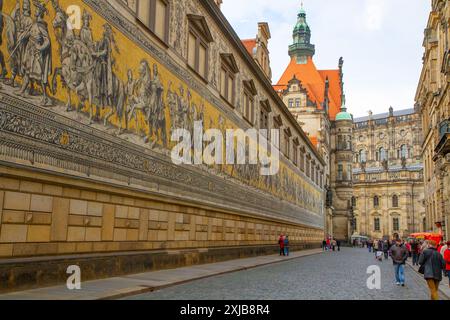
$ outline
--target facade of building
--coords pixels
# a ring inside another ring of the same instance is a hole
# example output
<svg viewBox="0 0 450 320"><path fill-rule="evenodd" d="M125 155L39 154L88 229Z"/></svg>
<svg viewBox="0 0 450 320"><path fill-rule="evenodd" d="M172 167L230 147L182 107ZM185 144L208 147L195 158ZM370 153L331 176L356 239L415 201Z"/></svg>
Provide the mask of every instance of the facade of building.
<svg viewBox="0 0 450 320"><path fill-rule="evenodd" d="M339 59L338 69L330 70L318 70L314 63L315 46L311 42L311 29L307 22L305 10L301 7L293 33L293 44L289 47L290 63L279 81L274 87L326 162L326 186L328 191L325 222L327 234L346 241L355 234L378 238L391 236L396 233L404 237L414 232L424 230L423 223L424 216L423 201L423 167L421 159L422 126L420 117L412 109L395 112L391 108L387 114L371 115L367 118L355 119L347 111L345 101L343 59Z"/></svg>
<svg viewBox="0 0 450 320"><path fill-rule="evenodd" d="M339 132L339 139L345 135L351 137L352 126L351 121L351 116L346 114L343 75L343 58L339 59L339 68L332 70L318 70L314 63L315 47L311 42L311 29L307 22L305 11L302 6L297 16L297 22L293 31L293 44L289 46L290 62L280 79L274 87L326 162L325 174L325 183L327 190L328 198L325 218L327 233L341 239L348 239L350 235L348 225L350 211L347 205L352 196L351 191L351 182L345 181L336 175L335 167L343 165L346 169L353 159L347 148L338 148L343 146L337 139ZM341 111L342 121L336 121L337 116Z"/></svg>
<svg viewBox="0 0 450 320"><path fill-rule="evenodd" d="M401 110L396 112L391 107L388 113L354 119L354 148L353 171L353 194L352 205L354 210L355 232L361 235L379 239L397 234L401 237L405 237L412 233L424 231L423 222L425 217L424 196L423 167L421 155L422 137L422 127L420 115L415 113L414 109Z"/></svg>
<svg viewBox="0 0 450 320"><path fill-rule="evenodd" d="M45 256L53 263L32 264L27 268L14 264L0 271L8 273L6 288L17 287L16 279L34 279L38 282L64 279L65 268L52 260L52 256L69 255L62 263L76 264L81 254L102 254L101 258L80 261L84 281L96 276L91 270L108 270L108 276L170 266L176 266L272 252L280 233L289 234L292 248L317 247L324 236L325 162L271 85L269 63L264 58L270 33L266 24L260 24L256 56L250 54L220 11L218 0L152 0L148 1L64 0L45 2L24 0L3 2L2 13L12 18L4 20L7 35L0 48L9 63L2 71L6 80L0 91L0 259ZM194 134L194 122L200 123L204 129L219 129L223 135L227 129L279 129L281 154L278 174L261 175L262 164L212 165L175 165L170 153L176 143L170 138L177 128ZM74 29L67 27L69 5L73 14ZM29 29L34 36L15 43ZM51 274L39 271L50 266L56 267ZM105 266L94 265L103 261Z"/></svg>
<svg viewBox="0 0 450 320"><path fill-rule="evenodd" d="M423 67L416 95L416 108L422 117L424 142L422 148L422 155L424 163L425 201L426 214L425 227L427 231L443 232L444 237L448 239L450 232L450 143L450 96L449 92L450 72L450 48L449 44L450 38L449 30L450 16L450 2L443 0L432 0L432 7L425 33L423 45L425 50L423 58Z"/></svg>

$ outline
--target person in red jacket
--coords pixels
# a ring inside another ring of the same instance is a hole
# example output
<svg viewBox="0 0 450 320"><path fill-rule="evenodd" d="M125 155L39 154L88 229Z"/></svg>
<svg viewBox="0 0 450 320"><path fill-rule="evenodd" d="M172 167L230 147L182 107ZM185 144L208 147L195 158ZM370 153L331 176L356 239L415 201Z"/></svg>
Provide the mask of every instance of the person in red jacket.
<svg viewBox="0 0 450 320"><path fill-rule="evenodd" d="M444 252L444 259L446 263L446 272L449 279L449 288L450 286L450 241L448 241L447 244L447 248Z"/></svg>
<svg viewBox="0 0 450 320"><path fill-rule="evenodd" d="M280 249L280 257L281 255L285 256L284 243L284 238L283 234L281 234L278 241Z"/></svg>

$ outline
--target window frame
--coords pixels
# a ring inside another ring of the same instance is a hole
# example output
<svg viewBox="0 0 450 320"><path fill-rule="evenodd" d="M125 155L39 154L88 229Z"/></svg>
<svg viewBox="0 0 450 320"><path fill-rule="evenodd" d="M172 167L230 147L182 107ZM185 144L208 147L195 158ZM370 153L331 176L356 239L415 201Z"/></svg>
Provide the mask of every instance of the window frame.
<svg viewBox="0 0 450 320"><path fill-rule="evenodd" d="M198 75L205 83L208 83L209 67L210 48L209 44L214 41L208 27L206 20L203 16L188 14L188 23L187 36L188 34L187 43L187 56L186 56L188 68ZM195 39L195 61L193 66L189 63L190 57L190 52L189 41L191 33ZM200 72L200 46L203 46L205 49L205 57L204 76Z"/></svg>
<svg viewBox="0 0 450 320"><path fill-rule="evenodd" d="M381 230L381 219L378 217L374 217L374 231L376 232L380 232Z"/></svg>
<svg viewBox="0 0 450 320"><path fill-rule="evenodd" d="M398 217L393 217L392 220L392 227L393 231L400 231L400 218Z"/></svg>
<svg viewBox="0 0 450 320"><path fill-rule="evenodd" d="M170 27L170 15L171 11L170 4L168 0L136 0L136 7L135 16L138 23L147 30L149 31L157 38L167 47L169 43ZM156 1L161 1L166 5L165 24L165 30L163 40L156 32ZM140 1L149 1L149 8L150 12L148 26L140 17Z"/></svg>
<svg viewBox="0 0 450 320"><path fill-rule="evenodd" d="M250 124L253 126L255 125L256 117L255 112L256 114L256 98L257 92L253 80L243 81L243 82L243 104L242 108L243 110L242 115L245 120ZM246 100L247 98L249 103L250 102L248 110L249 114L247 114L247 109Z"/></svg>
<svg viewBox="0 0 450 320"><path fill-rule="evenodd" d="M219 84L219 93L222 98L233 108L235 108L236 98L236 76L239 72L238 68L232 54L225 54L221 53L221 62ZM225 94L222 93L222 71L225 71L225 77L226 81L225 88ZM231 90L229 84L230 78L232 82ZM231 92L231 96L229 96L229 89Z"/></svg>

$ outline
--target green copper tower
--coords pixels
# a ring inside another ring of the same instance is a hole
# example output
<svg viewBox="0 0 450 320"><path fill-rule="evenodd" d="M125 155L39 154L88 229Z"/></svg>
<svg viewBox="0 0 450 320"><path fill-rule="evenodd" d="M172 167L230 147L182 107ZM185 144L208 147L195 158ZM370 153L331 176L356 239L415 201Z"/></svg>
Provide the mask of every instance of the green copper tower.
<svg viewBox="0 0 450 320"><path fill-rule="evenodd" d="M313 57L315 53L315 46L311 42L311 30L306 20L306 12L304 9L302 4L301 8L298 14L297 23L293 31L293 44L289 46L289 54L292 58L296 58L298 63L306 64L309 57Z"/></svg>

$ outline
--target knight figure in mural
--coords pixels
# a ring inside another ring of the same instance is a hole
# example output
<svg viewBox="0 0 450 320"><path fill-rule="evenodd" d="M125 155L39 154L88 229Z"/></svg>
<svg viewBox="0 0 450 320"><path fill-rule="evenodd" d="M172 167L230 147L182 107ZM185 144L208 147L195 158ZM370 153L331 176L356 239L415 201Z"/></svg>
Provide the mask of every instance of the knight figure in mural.
<svg viewBox="0 0 450 320"><path fill-rule="evenodd" d="M146 60L141 60L139 67L139 76L138 80L134 83L134 93L131 98L128 99L128 105L130 110L128 113L128 122L131 122L131 119L135 118L135 130L137 135L145 136L141 132L138 119L138 111L144 114L145 110L148 110L150 105L151 79L151 70L149 65Z"/></svg>
<svg viewBox="0 0 450 320"><path fill-rule="evenodd" d="M87 45L80 41L75 34L72 28L69 27L67 22L69 18L65 11L61 8L56 0L51 0L56 13L56 15L53 21L53 27L59 46L59 50L61 66L54 69L52 87L52 93L56 95L58 88L58 84L57 80L60 76L63 87L67 89L67 97L66 110L69 112L73 110L72 103L72 93L76 94L80 103L76 109L78 112L88 101L92 106L93 98L93 85L94 87L93 70L94 60Z"/></svg>
<svg viewBox="0 0 450 320"><path fill-rule="evenodd" d="M34 0L33 3L36 9L36 19L28 30L23 32L17 40L19 46L24 40L26 43L22 59L23 81L22 86L18 94L24 96L27 89L33 89L34 83L40 84L42 91L43 98L41 103L46 106L50 104L50 100L47 95L48 79L52 72L51 42L47 24L44 20L45 15L49 13L47 8L39 0Z"/></svg>
<svg viewBox="0 0 450 320"><path fill-rule="evenodd" d="M24 78L24 58L25 50L28 44L29 38L29 34L34 23L31 14L31 6L29 0L24 0L22 8L21 8L19 0L17 0L13 11L8 15L2 11L2 27L7 29L6 30L7 49L9 54L9 64L11 71L11 78L4 83L13 87L15 86L15 80L18 75ZM6 70L2 69L2 75L6 75Z"/></svg>
<svg viewBox="0 0 450 320"><path fill-rule="evenodd" d="M157 64L153 64L153 76L151 82L150 101L150 105L147 111L147 122L149 126L149 131L148 135L145 140L147 143L151 140L153 136L156 136L156 140L153 141L153 145L161 139L164 146L167 146L165 115L165 111L163 99L164 88L163 87L158 70Z"/></svg>

